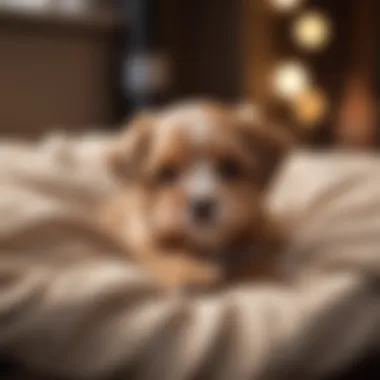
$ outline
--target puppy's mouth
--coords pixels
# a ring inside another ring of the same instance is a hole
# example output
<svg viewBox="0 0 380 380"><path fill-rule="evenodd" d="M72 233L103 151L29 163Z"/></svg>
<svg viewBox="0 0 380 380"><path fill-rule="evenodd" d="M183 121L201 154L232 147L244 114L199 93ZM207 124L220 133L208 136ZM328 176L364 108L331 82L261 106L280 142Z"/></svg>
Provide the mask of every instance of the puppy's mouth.
<svg viewBox="0 0 380 380"><path fill-rule="evenodd" d="M183 248L185 244L185 240L183 236L179 235L170 235L172 236L167 236L161 237L158 241L160 248L171 251L171 250L175 250Z"/></svg>

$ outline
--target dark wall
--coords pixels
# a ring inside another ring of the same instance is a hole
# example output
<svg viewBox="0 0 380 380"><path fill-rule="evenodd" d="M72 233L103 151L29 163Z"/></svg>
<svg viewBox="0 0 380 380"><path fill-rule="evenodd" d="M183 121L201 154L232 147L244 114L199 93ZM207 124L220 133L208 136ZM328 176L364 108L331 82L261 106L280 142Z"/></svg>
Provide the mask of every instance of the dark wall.
<svg viewBox="0 0 380 380"><path fill-rule="evenodd" d="M163 5L162 23L161 32L164 43L172 57L173 65L173 82L172 95L178 97L189 97L202 95L218 97L224 99L235 99L242 96L243 90L242 50L241 45L242 41L240 29L242 26L240 20L241 4L240 0L195 0L189 1L161 0Z"/></svg>

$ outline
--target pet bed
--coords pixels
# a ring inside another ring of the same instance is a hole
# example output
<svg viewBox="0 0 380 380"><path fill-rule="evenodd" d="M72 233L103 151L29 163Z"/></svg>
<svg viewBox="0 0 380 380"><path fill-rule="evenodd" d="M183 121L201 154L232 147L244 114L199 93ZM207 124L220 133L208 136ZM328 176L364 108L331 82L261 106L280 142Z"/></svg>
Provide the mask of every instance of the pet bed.
<svg viewBox="0 0 380 380"><path fill-rule="evenodd" d="M268 198L271 211L287 223L292 239L286 258L294 280L291 284L255 285L233 289L222 294L188 297L161 289L140 269L120 256L117 246L107 239L92 221L91 210L117 191L100 158L108 143L107 136L88 136L73 138L54 135L33 144L4 140L0 145L0 316L0 349L8 358L33 372L64 378L104 378L118 374L121 378L170 380L193 379L318 379L334 373L377 345L380 331L380 300L378 296L380 268L380 160L374 157L342 154L297 152L284 164Z"/></svg>

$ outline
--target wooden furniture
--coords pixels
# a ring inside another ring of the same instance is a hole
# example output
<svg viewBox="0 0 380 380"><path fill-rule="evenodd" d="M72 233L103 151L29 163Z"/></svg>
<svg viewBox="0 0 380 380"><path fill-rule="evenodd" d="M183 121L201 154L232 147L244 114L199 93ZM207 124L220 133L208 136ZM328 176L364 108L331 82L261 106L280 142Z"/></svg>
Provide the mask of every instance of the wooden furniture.
<svg viewBox="0 0 380 380"><path fill-rule="evenodd" d="M63 126L72 131L96 125L107 125L113 122L115 114L114 109L115 104L114 79L115 34L118 29L118 23L110 11L94 11L75 17L51 11L34 13L5 10L0 8L0 100L1 104L0 121L0 135L9 134L35 135L50 128Z"/></svg>
<svg viewBox="0 0 380 380"><path fill-rule="evenodd" d="M355 32L353 44L351 66L344 85L341 105L338 110L338 117L337 124L334 136L337 144L350 148L373 148L378 145L377 138L377 100L375 95L373 65L375 54L375 47L373 41L375 38L374 30L375 22L375 0L363 0L355 5L355 15L356 15L354 27Z"/></svg>
<svg viewBox="0 0 380 380"><path fill-rule="evenodd" d="M271 75L276 63L277 50L276 41L276 24L274 12L269 2L262 0L251 0L244 2L241 10L243 23L243 55L245 84L244 88L246 95L251 101L260 103L260 107L269 108L273 100L273 95L271 85Z"/></svg>

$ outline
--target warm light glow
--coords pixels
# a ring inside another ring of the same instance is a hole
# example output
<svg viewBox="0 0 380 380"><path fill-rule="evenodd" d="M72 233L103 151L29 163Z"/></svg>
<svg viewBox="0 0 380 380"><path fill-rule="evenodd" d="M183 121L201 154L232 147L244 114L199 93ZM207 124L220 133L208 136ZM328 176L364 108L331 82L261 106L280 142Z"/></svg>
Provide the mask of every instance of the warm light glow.
<svg viewBox="0 0 380 380"><path fill-rule="evenodd" d="M294 114L299 123L307 127L313 127L317 123L321 121L326 116L328 109L328 101L326 96L321 90L314 88L310 88L301 93L294 101L292 105Z"/></svg>
<svg viewBox="0 0 380 380"><path fill-rule="evenodd" d="M300 6L302 4L303 0L270 0L270 2L274 8L278 11L283 12L288 12L293 10Z"/></svg>
<svg viewBox="0 0 380 380"><path fill-rule="evenodd" d="M309 50L321 50L330 42L332 34L332 29L330 20L323 14L317 11L313 11L301 15L295 23L293 29L293 37L297 44L303 48Z"/></svg>
<svg viewBox="0 0 380 380"><path fill-rule="evenodd" d="M302 63L295 61L290 61L280 65L276 70L273 77L273 81L274 91L276 95L282 98L292 100L307 88L310 82L310 74L308 70Z"/></svg>

